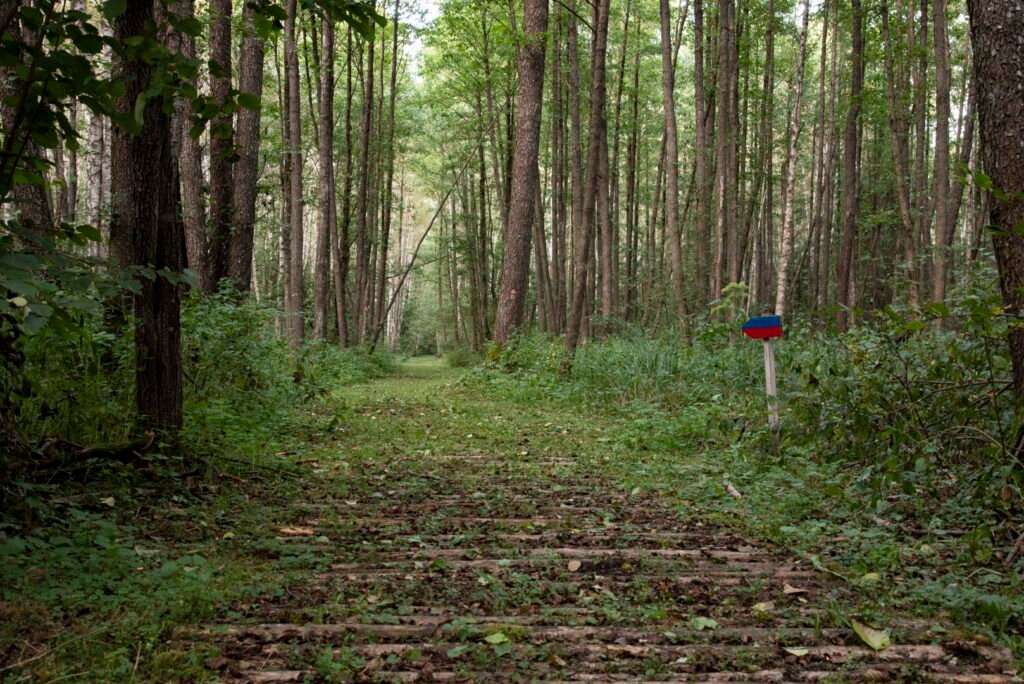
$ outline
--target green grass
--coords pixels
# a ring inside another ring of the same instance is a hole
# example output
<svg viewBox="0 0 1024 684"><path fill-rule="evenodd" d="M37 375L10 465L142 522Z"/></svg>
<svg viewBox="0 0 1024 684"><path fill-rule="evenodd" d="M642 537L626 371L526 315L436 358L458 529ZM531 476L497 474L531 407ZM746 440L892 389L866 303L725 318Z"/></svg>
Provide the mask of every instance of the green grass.
<svg viewBox="0 0 1024 684"><path fill-rule="evenodd" d="M30 528L8 516L0 533L0 667L35 658L0 674L3 682L80 678L86 681L202 681L210 676L202 661L217 654L214 645L187 650L170 640L176 626L239 618L251 604L271 603L291 586L301 586L333 560L325 545L284 543L278 539L281 525L301 524L310 503L424 495L432 490L431 474L451 460L486 452L499 458L464 485L468 491L501 491L493 483L507 477L544 479L543 467L604 473L620 490L672 500L686 519L724 521L739 531L764 538L847 580L823 620L840 625L856 614L882 622L899 613L955 622L1024 653L1019 634L1023 612L1020 582L995 558L990 538L938 533L961 523L963 500L928 504L915 519L903 502L866 496L859 469L848 462L823 458L785 435L778 443L758 424L764 419L762 398L738 384L741 375L760 372L756 355L740 347L702 361L689 356L675 359L664 343L619 341L584 348L573 381L558 380L555 345L521 352L534 360L519 367L459 370L433 358L414 358L384 378L361 374L330 385L288 418L289 431L261 449L253 467L204 472L191 477L150 481L115 471L81 486L68 483L31 491L37 514ZM485 579L492 594L511 605L543 605L560 590L557 581L545 586L517 581L515 575ZM611 620L627 620L634 599L657 620L657 605L645 605L646 587L635 586L628 601L610 601L601 607ZM342 652L317 663L323 676L343 680L356 664ZM346 514L325 509L318 525L330 531ZM541 466L533 456L568 458L570 466ZM492 658L494 649L475 647L467 658ZM727 481L744 495L736 500L725 491ZM873 521L873 515L894 522L886 528ZM499 495L481 504L504 506ZM293 616L316 622L316 613Z"/></svg>

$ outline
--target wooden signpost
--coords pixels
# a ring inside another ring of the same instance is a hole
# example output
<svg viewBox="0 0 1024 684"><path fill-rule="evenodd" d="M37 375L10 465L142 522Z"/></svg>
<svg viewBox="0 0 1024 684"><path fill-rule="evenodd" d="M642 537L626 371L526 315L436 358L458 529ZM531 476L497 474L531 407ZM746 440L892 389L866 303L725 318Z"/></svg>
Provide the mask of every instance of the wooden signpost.
<svg viewBox="0 0 1024 684"><path fill-rule="evenodd" d="M773 344L773 339L783 337L781 316L771 315L750 318L742 327L742 332L752 339L759 339L763 342L766 384L769 408L769 424L772 429L779 429L780 415L777 395L776 372Z"/></svg>

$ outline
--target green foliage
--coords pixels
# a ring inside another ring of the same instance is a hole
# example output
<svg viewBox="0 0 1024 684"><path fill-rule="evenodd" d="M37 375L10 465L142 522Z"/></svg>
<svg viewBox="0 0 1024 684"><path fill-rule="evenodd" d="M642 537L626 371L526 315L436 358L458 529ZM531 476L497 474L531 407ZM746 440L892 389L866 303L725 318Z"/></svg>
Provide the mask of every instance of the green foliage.
<svg viewBox="0 0 1024 684"><path fill-rule="evenodd" d="M738 335L738 315L724 300L718 316L725 320L700 326L686 345L671 336L630 335L589 342L577 351L570 379L560 378L561 342L537 335L515 339L503 349L496 368L473 370L464 381L522 402L546 402L559 407L588 407L595 421L610 426L599 440L607 450L606 462L629 486L660 492L701 507L711 516L734 521L813 558L856 583L860 578L912 574L915 580L875 588L880 599L948 613L1020 650L1021 644L1006 636L1024 625L1019 582L983 568L1001 566L1018 533L1022 513L1022 469L1013 449L1016 430L1006 335L1010 321L1003 311L990 273L971 279L951 294L950 303L916 312L893 309L841 336L814 321L789 322L785 338L776 343L783 426L778 435L768 429L761 346Z"/></svg>
<svg viewBox="0 0 1024 684"><path fill-rule="evenodd" d="M458 347L447 352L444 357L446 363L449 367L456 368L467 368L479 364L481 360L480 355L465 347Z"/></svg>
<svg viewBox="0 0 1024 684"><path fill-rule="evenodd" d="M185 423L180 442L191 456L215 457L221 455L256 458L293 431L296 411L310 401L344 385L386 375L394 369L393 357L381 351L371 355L362 349L343 349L331 344L309 344L297 359L274 327L280 311L228 289L206 298L195 296L186 301L182 311L182 347L185 381ZM95 310L76 327L46 326L32 334L20 335L16 342L20 366L0 366L0 380L10 391L2 425L10 450L7 456L24 455L44 439L56 438L80 444L113 443L127 439L133 430L134 349L131 336L113 333L99 315L102 308L96 288L88 301Z"/></svg>

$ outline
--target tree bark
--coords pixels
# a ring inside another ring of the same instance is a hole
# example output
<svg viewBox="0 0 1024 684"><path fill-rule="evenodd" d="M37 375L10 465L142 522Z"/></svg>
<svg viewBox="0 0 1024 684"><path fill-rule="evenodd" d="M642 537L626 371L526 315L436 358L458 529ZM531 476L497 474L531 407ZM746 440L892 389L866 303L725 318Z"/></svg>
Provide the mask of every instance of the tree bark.
<svg viewBox="0 0 1024 684"><path fill-rule="evenodd" d="M511 201L509 207L509 224L505 239L505 257L502 269L501 284L495 327L494 341L503 345L522 327L530 258L531 230L539 181L538 159L541 128L546 35L548 20L548 0L524 0L524 40L519 59L519 85L516 140L513 160Z"/></svg>
<svg viewBox="0 0 1024 684"><path fill-rule="evenodd" d="M837 264L837 328L845 332L848 326L848 308L851 303L852 277L859 205L859 193L858 152L859 144L861 100L864 78L864 48L862 27L863 23L860 0L852 0L853 16L850 106L844 135L843 166L843 230L839 258Z"/></svg>
<svg viewBox="0 0 1024 684"><path fill-rule="evenodd" d="M287 138L285 146L289 161L289 252L285 309L287 324L288 338L293 347L301 346L305 332L305 325L303 315L304 281L304 265L303 250L304 238L302 192L302 150L298 59L295 36L297 15L297 0L288 0L285 30L285 79L287 94Z"/></svg>
<svg viewBox="0 0 1024 684"><path fill-rule="evenodd" d="M232 202L234 139L231 115L223 112L214 117L210 130L210 217L208 229L209 265L213 286L228 275L229 265L230 236L232 225ZM224 107L229 98L232 84L232 35L231 26L232 0L209 0L212 17L210 27L210 58L218 67L211 67L211 95L218 107Z"/></svg>
<svg viewBox="0 0 1024 684"><path fill-rule="evenodd" d="M898 86L903 87L902 83L897 84L897 80L894 63L888 0L882 0L882 24L887 83L887 97L889 112L889 126L896 174L895 183L898 199L899 212L903 230L904 257L908 290L907 301L910 306L917 306L919 302L918 283L916 272L916 233L910 196L908 140L909 128L903 116L903 109L898 97Z"/></svg>
<svg viewBox="0 0 1024 684"><path fill-rule="evenodd" d="M563 367L563 372L568 372L579 340L589 285L587 275L587 256L592 252L591 245L592 224L598 187L601 182L599 156L601 138L605 136L606 60L610 0L597 0L594 6L594 40L591 61L590 130L590 142L588 152L588 174L584 206L581 212L581 221L576 231L577 253L578 257L574 264L573 298L565 339L566 358Z"/></svg>
<svg viewBox="0 0 1024 684"><path fill-rule="evenodd" d="M1024 62L1024 52L1021 48L1021 38L1024 34L1024 8L1015 0L968 0L972 43L974 52L974 78L977 95L982 167L993 183L990 198L991 222L1000 230L992 235L1003 298L1008 314L1019 319L1024 312L1024 194ZM1024 326L1012 325L1009 337L1018 420L1024 408Z"/></svg>
<svg viewBox="0 0 1024 684"><path fill-rule="evenodd" d="M235 138L238 160L234 170L232 196L233 207L232 212L233 226L230 237L228 274L240 291L250 291L253 283L252 263L258 175L261 111L241 108L237 114ZM243 31L238 68L238 90L261 101L263 90L264 43L255 26L255 7L247 1L243 11Z"/></svg>
<svg viewBox="0 0 1024 684"><path fill-rule="evenodd" d="M142 126L137 135L115 126L112 137L112 158L113 214L111 228L111 248L121 264L149 267L159 272L155 278L139 277L139 292L134 295L136 370L136 408L145 426L175 434L182 426L182 384L179 287L160 271L181 272L183 251L181 228L177 221L169 118L164 110L163 96L159 94L148 99L142 110ZM126 88L116 103L122 113L133 113L140 97L150 88L154 73L154 66L139 55L124 56L122 52L115 57L114 72ZM152 34L155 23L154 0L138 0L128 4L125 10L114 22L114 38L121 44L132 38Z"/></svg>
<svg viewBox="0 0 1024 684"><path fill-rule="evenodd" d="M660 0L660 17L662 72L663 116L666 140L667 169L666 186L666 239L669 245L673 303L675 313L680 332L685 336L687 328L687 310L684 292L683 261L679 215L679 158L674 89L675 83L674 66L672 56L672 27L668 0Z"/></svg>
<svg viewBox="0 0 1024 684"><path fill-rule="evenodd" d="M789 266L793 250L794 238L794 211L796 170L799 142L802 126L802 105L809 19L809 0L804 0L803 19L799 42L799 54L795 77L796 89L789 125L789 146L786 173L783 180L783 214L782 237L777 272L777 280L775 313L780 316L785 315L788 294L789 274Z"/></svg>
<svg viewBox="0 0 1024 684"><path fill-rule="evenodd" d="M359 184L357 193L356 212L357 220L355 298L354 324L358 340L362 341L365 332L366 300L367 281L369 277L370 249L369 225L371 221L369 203L370 167L374 80L373 68L374 62L374 40L366 43L366 61L361 130Z"/></svg>
<svg viewBox="0 0 1024 684"><path fill-rule="evenodd" d="M204 182L202 164L202 149L199 141L190 135L194 115L191 99L182 97L176 122L180 128L180 146L178 158L182 205L182 215L188 267L196 274L202 292L209 293L215 288L208 265L206 214L202 195ZM183 58L193 59L197 56L195 38L182 31L180 38L180 48ZM183 18L194 17L194 0L180 0L173 9Z"/></svg>
<svg viewBox="0 0 1024 684"><path fill-rule="evenodd" d="M946 11L948 0L933 0L934 24L936 99L935 169L933 178L935 209L935 241L932 298L935 302L944 302L947 280L947 266L949 255L947 244L947 231L951 230L949 219L950 202L949 165L950 74Z"/></svg>
<svg viewBox="0 0 1024 684"><path fill-rule="evenodd" d="M698 303L702 308L706 305L708 297L707 285L709 281L709 277L707 265L708 241L710 234L708 210L708 136L706 124L707 104L704 92L704 17L702 0L694 0L694 64L695 122L695 154L696 196L695 265Z"/></svg>
<svg viewBox="0 0 1024 684"><path fill-rule="evenodd" d="M395 125L395 114L397 91L398 41L399 0L395 0L394 13L391 25L392 35L392 48L390 70L390 82L387 129L387 144L385 152L386 176L384 183L384 209L378 253L379 260L376 311L374 318L376 327L382 324L388 297L386 277L387 272L389 241L392 221L393 189L396 150L395 143L396 130Z"/></svg>
<svg viewBox="0 0 1024 684"><path fill-rule="evenodd" d="M319 61L320 69L318 82L319 132L318 137L319 177L318 200L318 228L314 267L314 306L312 335L314 339L322 340L326 337L330 299L331 259L331 236L335 229L333 205L334 171L334 46L335 30L333 17L325 14L322 24L321 56Z"/></svg>

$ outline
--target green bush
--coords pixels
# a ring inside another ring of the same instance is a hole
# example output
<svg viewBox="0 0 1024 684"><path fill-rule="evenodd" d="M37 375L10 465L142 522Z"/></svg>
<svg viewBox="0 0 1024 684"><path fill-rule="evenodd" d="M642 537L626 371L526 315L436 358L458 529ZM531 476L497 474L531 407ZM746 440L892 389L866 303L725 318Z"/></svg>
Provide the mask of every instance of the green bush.
<svg viewBox="0 0 1024 684"><path fill-rule="evenodd" d="M444 357L445 362L449 367L456 368L467 368L479 364L481 360L481 356L466 347L458 347L447 352Z"/></svg>

